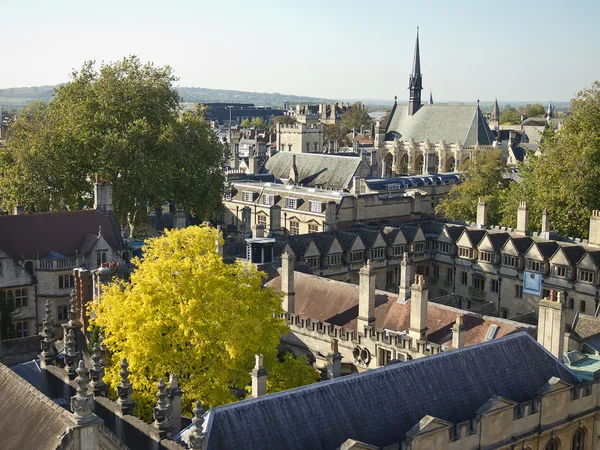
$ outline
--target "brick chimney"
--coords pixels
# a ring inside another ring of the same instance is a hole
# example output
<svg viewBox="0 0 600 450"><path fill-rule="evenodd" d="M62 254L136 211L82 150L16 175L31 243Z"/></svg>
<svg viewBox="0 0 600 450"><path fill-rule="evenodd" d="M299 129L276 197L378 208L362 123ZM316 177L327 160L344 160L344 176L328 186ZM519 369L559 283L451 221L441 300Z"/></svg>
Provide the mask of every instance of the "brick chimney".
<svg viewBox="0 0 600 450"><path fill-rule="evenodd" d="M367 260L367 264L359 270L359 308L357 322L357 332L363 335L365 326L375 326L375 288L376 276L371 264L371 260Z"/></svg>
<svg viewBox="0 0 600 450"><path fill-rule="evenodd" d="M517 214L517 220L516 233L523 236L527 235L528 225L527 226L528 220L528 210L527 205L525 201L520 201L519 204Z"/></svg>
<svg viewBox="0 0 600 450"><path fill-rule="evenodd" d="M479 203L478 201L477 205L476 224L477 228L486 228L487 222L487 204L480 199L482 198L479 198Z"/></svg>
<svg viewBox="0 0 600 450"><path fill-rule="evenodd" d="M400 279L399 288L398 303L406 303L410 298L411 294L411 290L410 286L413 279L412 269L413 267L410 260L408 252L404 252L403 259L400 265Z"/></svg>
<svg viewBox="0 0 600 450"><path fill-rule="evenodd" d="M409 336L414 340L421 340L425 341L427 337L428 293L428 288L425 284L423 275L416 274L414 283L411 287L411 301Z"/></svg>
<svg viewBox="0 0 600 450"><path fill-rule="evenodd" d="M286 251L282 254L281 289L283 296L283 302L282 306L284 311L291 314L295 314L295 303L294 280L294 262L295 256L292 252Z"/></svg>
<svg viewBox="0 0 600 450"><path fill-rule="evenodd" d="M255 366L251 372L252 384L251 389L252 387L251 397L255 398L266 395L266 390L267 372L263 365L264 356L258 353L255 357Z"/></svg>
<svg viewBox="0 0 600 450"><path fill-rule="evenodd" d="M550 352L560 360L564 354L565 313L564 294L555 290L551 290L550 297L540 301L538 305L538 318L537 341Z"/></svg>
<svg viewBox="0 0 600 450"><path fill-rule="evenodd" d="M105 212L113 212L112 189L112 184L106 180L102 180L97 173L95 180L94 187L94 209Z"/></svg>

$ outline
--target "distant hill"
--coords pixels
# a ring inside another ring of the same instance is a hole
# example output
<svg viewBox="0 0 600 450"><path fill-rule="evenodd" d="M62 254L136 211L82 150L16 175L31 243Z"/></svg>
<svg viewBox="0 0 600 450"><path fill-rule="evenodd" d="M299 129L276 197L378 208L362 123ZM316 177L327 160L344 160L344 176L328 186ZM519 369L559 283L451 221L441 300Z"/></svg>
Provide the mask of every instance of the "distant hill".
<svg viewBox="0 0 600 450"><path fill-rule="evenodd" d="M196 102L200 103L219 102L253 103L258 106L282 106L287 100L290 104L305 103L329 103L333 100L314 97L281 94L279 93L268 93L248 92L233 90L212 89L191 87L179 87L178 90L184 102ZM36 86L34 87L27 87L0 89L0 107L5 110L10 109L17 109L21 108L34 100L41 100L47 102L51 99L55 86Z"/></svg>

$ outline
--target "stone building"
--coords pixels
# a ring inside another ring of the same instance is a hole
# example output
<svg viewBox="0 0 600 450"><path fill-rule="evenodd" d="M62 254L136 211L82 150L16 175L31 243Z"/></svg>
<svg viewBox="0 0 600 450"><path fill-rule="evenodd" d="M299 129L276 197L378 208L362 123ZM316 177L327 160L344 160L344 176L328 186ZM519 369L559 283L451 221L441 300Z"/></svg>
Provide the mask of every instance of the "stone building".
<svg viewBox="0 0 600 450"><path fill-rule="evenodd" d="M323 153L324 139L324 130L322 124L317 124L307 125L303 123L291 124L283 124L279 121L276 128L276 150L280 152L309 153Z"/></svg>
<svg viewBox="0 0 600 450"><path fill-rule="evenodd" d="M464 450L490 448L503 450L524 449L530 450L589 449L599 448L597 437L598 407L600 385L597 380L582 381L525 333L518 334L426 358L390 365L358 375L352 375L292 390L213 408L201 418L202 430L197 425L191 426L174 439L180 443L197 442L199 435L206 450L283 448L294 449L317 448L327 450L343 449L384 450Z"/></svg>
<svg viewBox="0 0 600 450"><path fill-rule="evenodd" d="M391 177L397 175L439 173L459 171L462 164L470 158L475 150L485 151L495 148L495 139L478 105L459 105L423 104L421 94L423 87L420 60L419 38L417 34L412 72L409 78L409 102L407 106L394 103L388 123L385 127L379 122L375 125L374 144L379 150L379 169L382 177Z"/></svg>
<svg viewBox="0 0 600 450"><path fill-rule="evenodd" d="M303 105L296 105L296 108L292 110L292 116L296 119L298 123L305 124L316 124L333 125L340 124L343 114L351 107L349 103L336 102L338 103L311 105L307 104Z"/></svg>
<svg viewBox="0 0 600 450"><path fill-rule="evenodd" d="M58 333L63 334L60 325L69 322L69 296L75 285L74 268L96 268L104 263L129 261L130 251L122 240L119 227L112 213L112 186L97 179L95 186L95 209L76 211L24 214L22 207L16 207L13 215L0 216L0 286L14 303L16 309L11 315L17 339L36 335L41 329L41 319L44 315L45 300L50 300L52 313ZM6 347L3 357L11 351ZM4 342L2 346L8 346L9 342Z"/></svg>

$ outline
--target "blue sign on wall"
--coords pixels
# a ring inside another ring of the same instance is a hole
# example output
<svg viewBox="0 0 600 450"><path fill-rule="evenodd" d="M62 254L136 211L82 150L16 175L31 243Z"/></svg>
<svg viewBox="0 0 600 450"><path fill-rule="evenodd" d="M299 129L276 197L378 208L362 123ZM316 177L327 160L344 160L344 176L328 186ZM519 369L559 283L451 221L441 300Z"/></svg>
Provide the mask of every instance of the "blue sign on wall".
<svg viewBox="0 0 600 450"><path fill-rule="evenodd" d="M523 292L528 294L541 295L542 274L530 272L524 271L524 277Z"/></svg>

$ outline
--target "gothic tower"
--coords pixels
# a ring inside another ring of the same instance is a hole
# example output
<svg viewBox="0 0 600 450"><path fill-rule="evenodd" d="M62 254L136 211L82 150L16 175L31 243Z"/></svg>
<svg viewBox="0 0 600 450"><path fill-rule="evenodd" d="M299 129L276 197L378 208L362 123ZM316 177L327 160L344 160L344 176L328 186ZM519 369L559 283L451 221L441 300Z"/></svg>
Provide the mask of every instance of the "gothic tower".
<svg viewBox="0 0 600 450"><path fill-rule="evenodd" d="M409 91L410 89L408 112L409 115L414 115L421 106L422 77L420 63L419 38L417 27L417 34L414 57L412 73L409 78Z"/></svg>

